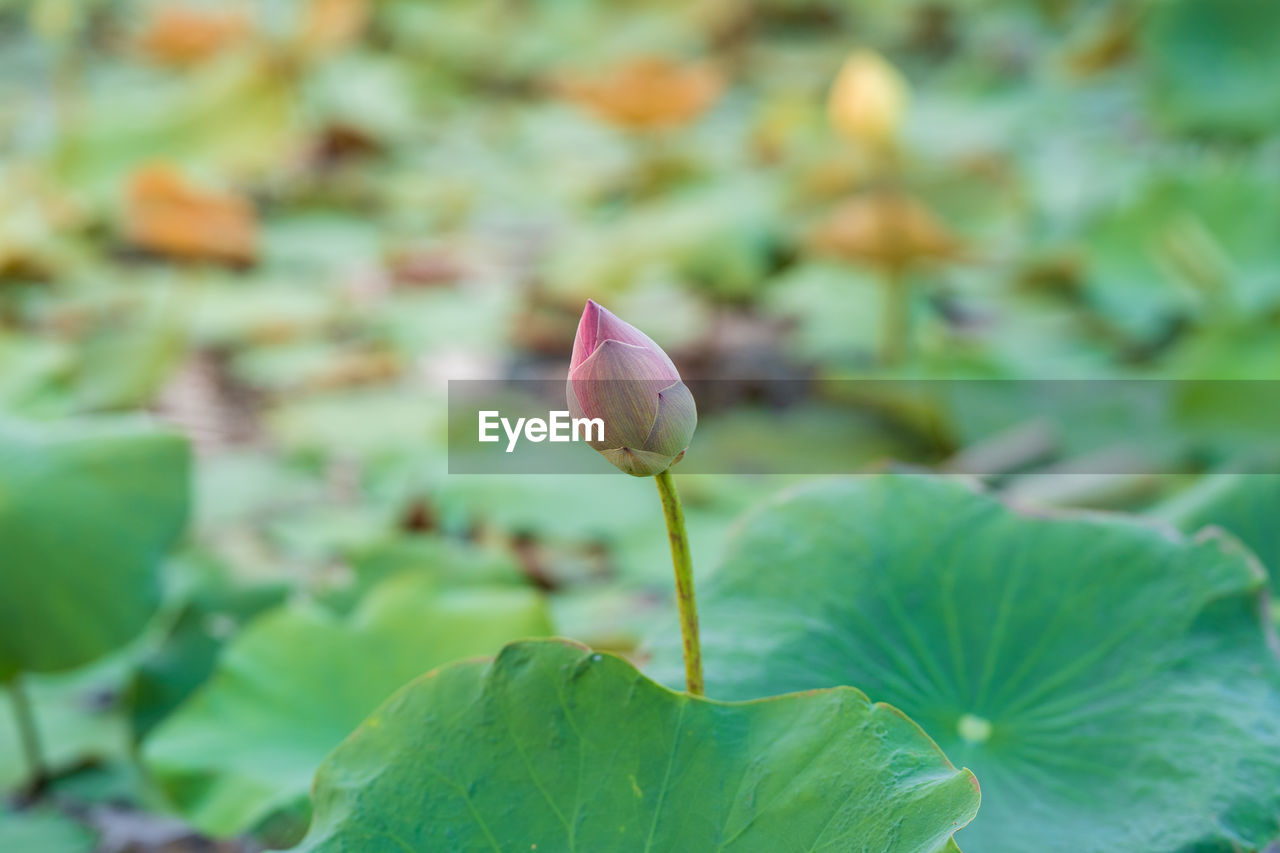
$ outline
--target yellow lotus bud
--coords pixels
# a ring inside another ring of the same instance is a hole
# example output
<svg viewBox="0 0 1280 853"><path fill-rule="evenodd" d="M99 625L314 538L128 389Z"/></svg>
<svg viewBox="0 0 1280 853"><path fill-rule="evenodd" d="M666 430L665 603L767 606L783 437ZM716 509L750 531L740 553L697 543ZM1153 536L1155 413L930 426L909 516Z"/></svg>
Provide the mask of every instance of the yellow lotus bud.
<svg viewBox="0 0 1280 853"><path fill-rule="evenodd" d="M893 146L908 103L909 87L901 73L878 54L868 50L858 50L848 57L837 76L830 93L828 104L829 119L839 133L854 142L878 148L888 148Z"/></svg>

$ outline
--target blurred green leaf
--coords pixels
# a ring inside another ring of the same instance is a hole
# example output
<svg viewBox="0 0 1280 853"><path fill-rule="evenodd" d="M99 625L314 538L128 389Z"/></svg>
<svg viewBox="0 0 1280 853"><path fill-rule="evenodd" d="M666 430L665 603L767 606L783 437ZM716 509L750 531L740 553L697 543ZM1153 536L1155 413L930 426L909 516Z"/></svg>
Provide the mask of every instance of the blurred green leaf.
<svg viewBox="0 0 1280 853"><path fill-rule="evenodd" d="M24 676L22 687L30 697L37 730L46 763L55 774L91 764L106 764L127 760L129 753L129 734L120 700L130 665L129 656L117 654L82 669L54 674ZM12 789L26 781L29 769L26 765L10 703L6 694L0 702L0 791ZM0 850L38 850L42 848L7 847L0 843Z"/></svg>
<svg viewBox="0 0 1280 853"><path fill-rule="evenodd" d="M1275 49L1274 34L1280 30L1280 5L1252 0L1162 0L1152 5L1142 39L1142 56L1151 100L1159 116L1176 130L1253 137L1272 132L1280 125L1280 90L1273 83L1280 75L1280 54Z"/></svg>
<svg viewBox="0 0 1280 853"><path fill-rule="evenodd" d="M0 811L0 849L8 851L27 851L43 853L92 853L96 847L93 836L78 823L58 812L49 810L14 812Z"/></svg>
<svg viewBox="0 0 1280 853"><path fill-rule="evenodd" d="M1204 478L1193 487L1174 496L1153 511L1155 516L1174 524L1189 535L1211 525L1222 528L1238 538L1256 554L1268 571L1273 593L1280 588L1280 528L1275 523L1280 514L1280 475L1266 474L1223 473Z"/></svg>
<svg viewBox="0 0 1280 853"><path fill-rule="evenodd" d="M102 201L114 197L131 171L156 161L173 162L236 175L262 174L273 168L299 133L299 116L289 74L282 74L266 57L236 53L196 70L191 76L145 75L133 69L104 68L104 80L90 90L92 95L54 152L54 169L61 181Z"/></svg>
<svg viewBox="0 0 1280 853"><path fill-rule="evenodd" d="M140 740L191 696L211 675L221 650L242 624L263 611L281 604L290 591L284 584L251 585L223 578L224 585L215 585L206 579L203 586L184 591L166 632L138 657L129 690L129 707L133 738Z"/></svg>
<svg viewBox="0 0 1280 853"><path fill-rule="evenodd" d="M0 421L0 540L6 544L0 560L0 678L16 671L42 672L66 670L98 658L140 633L159 602L159 565L182 530L187 517L189 463L186 443L175 435L130 419L51 424Z"/></svg>
<svg viewBox="0 0 1280 853"><path fill-rule="evenodd" d="M375 587L350 617L339 617L313 603L287 606L260 616L226 647L209 682L152 732L143 745L143 760L187 820L211 836L231 836L249 830L274 813L303 802L319 762L375 707L404 682L452 659L490 653L510 639L551 633L544 607L536 593L518 588L441 590L432 579L411 573L393 577Z"/></svg>

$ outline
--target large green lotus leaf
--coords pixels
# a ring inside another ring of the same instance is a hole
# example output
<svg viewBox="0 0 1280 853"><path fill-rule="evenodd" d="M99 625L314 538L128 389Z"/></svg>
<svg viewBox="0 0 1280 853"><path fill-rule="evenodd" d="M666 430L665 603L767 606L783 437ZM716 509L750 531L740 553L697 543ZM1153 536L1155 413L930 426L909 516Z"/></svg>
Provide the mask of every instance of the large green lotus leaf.
<svg viewBox="0 0 1280 853"><path fill-rule="evenodd" d="M1245 543L1260 559L1269 572L1273 593L1278 589L1277 579L1280 575L1280 527L1276 524L1280 516L1280 476L1269 474L1224 473L1205 478L1193 487L1169 500L1156 510L1156 515L1191 533L1212 524L1225 529Z"/></svg>
<svg viewBox="0 0 1280 853"><path fill-rule="evenodd" d="M117 697L122 693L134 652L133 646L82 669L69 672L24 676L21 683L30 701L45 764L56 775L90 765L106 765L127 760L130 750L128 729ZM28 782L30 769L26 763L12 706L6 689L0 687L0 792L14 789ZM7 847L0 842L0 851L28 849Z"/></svg>
<svg viewBox="0 0 1280 853"><path fill-rule="evenodd" d="M900 708L923 726L953 760L973 768L984 788L983 812L957 840L982 853L1167 853L1198 843L1260 847L1276 835L1280 804L1280 671L1263 616L1265 578L1255 559L1233 541L1215 536L1188 542L1172 530L1101 514L1038 518L1013 511L961 481L915 476L828 480L785 495L747 519L700 599L708 693L720 699L742 699L848 683ZM679 641L664 635L656 652L655 673L668 683L679 681Z"/></svg>
<svg viewBox="0 0 1280 853"><path fill-rule="evenodd" d="M159 600L158 566L184 526L188 508L189 454L181 437L129 419L41 425L0 420L0 617L0 678L15 671L61 671L84 664L123 644L142 630Z"/></svg>
<svg viewBox="0 0 1280 853"><path fill-rule="evenodd" d="M1153 5L1140 43L1149 94L1157 116L1177 130L1254 137L1273 132L1280 120L1280 90L1273 84L1280 72L1280 54L1275 49L1274 35L1280 27L1280 5L1254 0L1164 0Z"/></svg>
<svg viewBox="0 0 1280 853"><path fill-rule="evenodd" d="M154 730L143 746L143 759L185 817L205 833L221 836L244 832L274 812L304 802L313 774L324 758L376 706L407 681L450 660L492 653L508 640L551 633L542 599L531 590L515 588L437 590L429 578L414 572L390 578L372 590L356 611L345 619L315 605L295 605L274 610L257 619L226 647L208 683Z"/></svg>
<svg viewBox="0 0 1280 853"><path fill-rule="evenodd" d="M26 851L33 853L91 853L96 848L92 834L72 819L58 812L49 810L9 812L0 811L0 850L19 852Z"/></svg>
<svg viewBox="0 0 1280 853"><path fill-rule="evenodd" d="M361 851L367 853L462 851L762 851L870 850L893 853L955 850L950 836L974 816L980 795L970 772L955 769L927 736L898 711L847 687L742 703L722 703L675 693L645 678L623 659L562 640L513 643L492 662L465 662L436 671L405 687L370 717L326 762L316 779L316 820L300 851Z"/></svg>

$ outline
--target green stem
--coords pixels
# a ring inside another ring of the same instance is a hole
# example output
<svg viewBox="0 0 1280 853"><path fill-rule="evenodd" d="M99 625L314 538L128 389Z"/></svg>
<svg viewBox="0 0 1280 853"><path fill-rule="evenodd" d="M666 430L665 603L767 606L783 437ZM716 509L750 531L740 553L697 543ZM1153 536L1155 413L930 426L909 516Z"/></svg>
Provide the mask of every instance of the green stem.
<svg viewBox="0 0 1280 853"><path fill-rule="evenodd" d="M39 794L46 787L50 777L44 760L35 719L28 695L19 678L16 674L8 684L16 725L23 752L30 775L28 789L33 796Z"/></svg>
<svg viewBox="0 0 1280 853"><path fill-rule="evenodd" d="M683 645L687 690L691 695L704 695L704 688L697 612L692 569L692 563L682 505L669 469L655 476L665 516L673 563Z"/></svg>
<svg viewBox="0 0 1280 853"><path fill-rule="evenodd" d="M882 344L881 361L884 366L893 366L901 363L907 355L910 343L911 327L911 293L908 279L903 268L895 266L886 269L883 278L885 309L882 333Z"/></svg>

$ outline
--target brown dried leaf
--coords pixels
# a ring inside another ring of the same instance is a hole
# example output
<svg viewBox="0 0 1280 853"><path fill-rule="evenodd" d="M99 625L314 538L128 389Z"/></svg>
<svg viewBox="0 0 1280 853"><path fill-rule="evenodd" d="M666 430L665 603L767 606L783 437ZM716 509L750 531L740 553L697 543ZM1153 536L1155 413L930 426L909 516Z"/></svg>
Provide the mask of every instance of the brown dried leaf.
<svg viewBox="0 0 1280 853"><path fill-rule="evenodd" d="M193 186L176 170L166 165L152 165L139 170L131 177L127 192L125 218L125 233L128 241L139 248L185 260L212 260L245 265L254 261L257 253L257 219L253 205L248 199L235 193L213 191Z"/></svg>
<svg viewBox="0 0 1280 853"><path fill-rule="evenodd" d="M335 357L325 368L309 378L305 384L306 390L315 391L336 390L386 382L397 378L403 371L403 363L397 354L388 350L373 349L345 352Z"/></svg>
<svg viewBox="0 0 1280 853"><path fill-rule="evenodd" d="M181 5L163 5L155 8L152 16L137 41L138 49L148 58L160 64L179 67L193 65L207 60L247 36L251 30L251 21L244 11Z"/></svg>
<svg viewBox="0 0 1280 853"><path fill-rule="evenodd" d="M876 266L900 268L919 261L956 259L960 256L961 243L927 206L906 194L890 191L876 191L859 196L841 205L811 233L811 243L818 252Z"/></svg>
<svg viewBox="0 0 1280 853"><path fill-rule="evenodd" d="M311 0L307 7L303 21L301 43L304 51L310 55L324 55L336 52L348 46L360 38L368 24L370 13L368 0Z"/></svg>
<svg viewBox="0 0 1280 853"><path fill-rule="evenodd" d="M681 64L662 57L641 57L627 61L602 75L569 75L558 81L556 88L563 96L612 124L632 130L650 130L688 124L708 110L720 96L725 86L724 76L710 63L702 62Z"/></svg>

